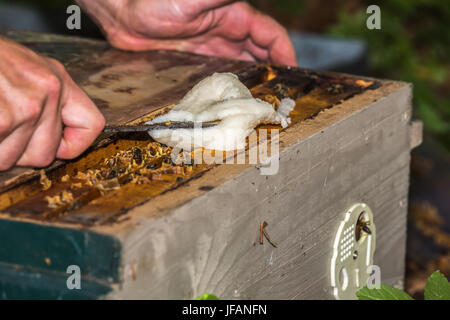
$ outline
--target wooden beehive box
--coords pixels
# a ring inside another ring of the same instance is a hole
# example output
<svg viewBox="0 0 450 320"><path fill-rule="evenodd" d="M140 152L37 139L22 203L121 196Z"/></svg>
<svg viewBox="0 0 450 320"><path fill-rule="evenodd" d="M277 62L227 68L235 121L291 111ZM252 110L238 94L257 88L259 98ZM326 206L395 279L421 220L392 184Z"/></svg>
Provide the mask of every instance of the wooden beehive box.
<svg viewBox="0 0 450 320"><path fill-rule="evenodd" d="M134 167L114 172L120 187L103 190L79 177L107 170L107 176L112 171L109 161L121 152L158 146L146 135L117 135L104 138L78 159L67 162L57 161L44 171L52 185L45 191L39 170L22 168L0 173L0 298L191 298L203 293L212 293L224 299L292 299L333 298L330 282L330 262L335 231L345 212L353 203L364 202L372 208L377 229L377 246L373 263L381 267L383 283L401 285L404 274L407 200L410 152L420 135L414 136L411 124L411 86L405 83L317 72L173 52L157 51L141 53L127 53L112 49L104 42L20 32L6 31L6 35L37 51L62 60L77 83L85 89L104 114L109 124L138 123L176 103L195 83L214 72L225 71L235 72L257 97L288 95L297 100L291 125L280 133L279 172L275 175L261 175L259 165L211 165L175 166L160 153L143 160L144 172ZM69 290L66 285L69 265L78 265L82 273L82 290ZM262 221L268 222L266 229L276 247L267 242L259 243L259 231ZM48 197L60 196L66 190L74 198L49 207Z"/></svg>

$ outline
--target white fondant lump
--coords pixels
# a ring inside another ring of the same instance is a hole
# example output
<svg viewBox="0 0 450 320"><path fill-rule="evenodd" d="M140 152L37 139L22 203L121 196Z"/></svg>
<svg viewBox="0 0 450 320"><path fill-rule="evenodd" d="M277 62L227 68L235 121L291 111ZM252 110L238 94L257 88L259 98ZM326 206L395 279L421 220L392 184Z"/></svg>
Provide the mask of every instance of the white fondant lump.
<svg viewBox="0 0 450 320"><path fill-rule="evenodd" d="M284 128L288 126L290 122L289 113L293 110L295 103L291 98L282 99L281 104L277 110L268 102L253 98L248 88L240 82L237 76L231 73L216 73L201 81L190 90L180 102L167 113L147 122L148 124L163 123L170 121L189 121L201 123L220 120L219 124L214 127L198 129L161 129L149 131L150 136L160 143L186 150L192 150L192 146L225 151L245 148L246 138L259 123L278 123Z"/></svg>

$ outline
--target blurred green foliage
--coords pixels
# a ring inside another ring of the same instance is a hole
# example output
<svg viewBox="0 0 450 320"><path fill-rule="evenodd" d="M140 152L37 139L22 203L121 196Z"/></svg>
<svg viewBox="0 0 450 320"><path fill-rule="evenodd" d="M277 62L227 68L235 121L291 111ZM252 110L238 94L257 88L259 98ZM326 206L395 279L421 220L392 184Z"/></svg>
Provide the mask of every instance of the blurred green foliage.
<svg viewBox="0 0 450 320"><path fill-rule="evenodd" d="M450 150L450 47L450 6L448 1L436 0L391 0L389 1L374 1L366 2L364 9L354 13L340 12L338 22L329 28L330 34L335 36L356 37L366 39L369 48L368 55L370 68L376 75L410 82L414 84L414 103L416 115L423 120L427 130L437 135ZM365 26L368 15L365 10L369 4L378 4L381 9L381 30L370 30Z"/></svg>
<svg viewBox="0 0 450 320"><path fill-rule="evenodd" d="M197 297L193 300L218 300L220 299L216 296L211 294L204 294L202 295Z"/></svg>

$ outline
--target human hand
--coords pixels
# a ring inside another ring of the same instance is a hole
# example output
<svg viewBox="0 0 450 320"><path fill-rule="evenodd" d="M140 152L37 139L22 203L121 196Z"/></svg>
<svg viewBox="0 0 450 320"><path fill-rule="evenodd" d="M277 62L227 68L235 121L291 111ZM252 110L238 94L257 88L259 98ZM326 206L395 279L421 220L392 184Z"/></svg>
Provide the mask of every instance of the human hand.
<svg viewBox="0 0 450 320"><path fill-rule="evenodd" d="M84 92L73 81L60 63L55 60L41 56L26 48L9 40L0 37L0 171L6 170L15 165L23 166L44 167L50 164L55 158L66 159L74 158L81 154L94 140L103 128L105 123L104 117Z"/></svg>
<svg viewBox="0 0 450 320"><path fill-rule="evenodd" d="M156 49L164 49L186 51L200 54L213 55L246 60L260 60L280 64L297 65L294 49L285 29L270 17L261 13L245 2L232 0L78 0L78 2L102 28L110 43L120 49L136 51Z"/></svg>

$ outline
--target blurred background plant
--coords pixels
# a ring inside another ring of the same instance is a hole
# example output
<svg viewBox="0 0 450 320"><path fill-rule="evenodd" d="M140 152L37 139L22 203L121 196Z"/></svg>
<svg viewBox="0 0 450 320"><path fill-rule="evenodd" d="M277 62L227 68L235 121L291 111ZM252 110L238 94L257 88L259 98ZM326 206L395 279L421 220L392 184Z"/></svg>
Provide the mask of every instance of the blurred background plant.
<svg viewBox="0 0 450 320"><path fill-rule="evenodd" d="M367 48L369 75L411 82L414 86L414 101L416 116L424 121L426 130L438 138L446 148L450 150L450 8L448 1L434 0L391 0L387 1L341 0L328 1L320 0L252 0L250 2L267 13L273 15L288 28L306 32L323 33L336 37L355 38L366 40ZM366 26L367 13L366 8L372 4L380 5L381 11L381 30L369 30Z"/></svg>
<svg viewBox="0 0 450 320"><path fill-rule="evenodd" d="M367 41L369 64L371 70L375 75L414 83L414 102L416 115L424 121L426 129L437 136L449 150L450 148L450 30L449 24L450 18L450 6L448 2L436 0L392 0L388 1L370 1L381 6L382 24L382 30L370 30L364 27L367 16L364 9L353 12L340 11L337 23L329 27L329 34L337 36L346 36L363 38Z"/></svg>

